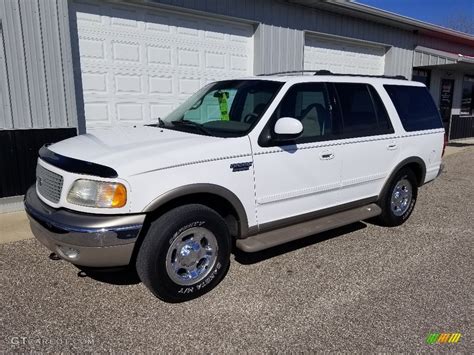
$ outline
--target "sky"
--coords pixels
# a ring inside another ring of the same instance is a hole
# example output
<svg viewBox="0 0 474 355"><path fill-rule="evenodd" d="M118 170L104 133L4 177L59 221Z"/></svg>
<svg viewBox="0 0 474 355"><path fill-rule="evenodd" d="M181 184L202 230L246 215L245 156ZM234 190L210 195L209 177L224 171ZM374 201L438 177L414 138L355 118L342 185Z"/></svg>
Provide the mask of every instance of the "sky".
<svg viewBox="0 0 474 355"><path fill-rule="evenodd" d="M357 2L395 13L438 25L446 25L446 20L450 17L458 16L462 15L467 17L474 21L474 0L357 0Z"/></svg>

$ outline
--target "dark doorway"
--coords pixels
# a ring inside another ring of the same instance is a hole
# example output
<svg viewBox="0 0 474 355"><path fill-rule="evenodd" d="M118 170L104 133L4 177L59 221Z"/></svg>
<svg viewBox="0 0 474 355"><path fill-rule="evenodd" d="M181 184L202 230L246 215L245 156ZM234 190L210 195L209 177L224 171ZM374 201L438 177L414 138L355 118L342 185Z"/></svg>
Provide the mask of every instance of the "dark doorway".
<svg viewBox="0 0 474 355"><path fill-rule="evenodd" d="M455 81L452 79L441 79L440 105L439 106L441 115L446 132L449 132L449 126L451 114L453 97L454 85Z"/></svg>

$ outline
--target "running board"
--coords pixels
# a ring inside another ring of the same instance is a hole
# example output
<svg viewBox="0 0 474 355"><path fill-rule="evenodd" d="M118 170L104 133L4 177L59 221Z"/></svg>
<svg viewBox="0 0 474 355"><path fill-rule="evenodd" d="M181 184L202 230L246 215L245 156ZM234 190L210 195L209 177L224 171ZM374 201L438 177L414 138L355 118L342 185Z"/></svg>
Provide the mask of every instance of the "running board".
<svg viewBox="0 0 474 355"><path fill-rule="evenodd" d="M378 204L373 203L368 205L356 208L308 221L255 235L247 238L237 240L236 245L240 250L250 253L259 251L309 236L336 228L380 215L382 211Z"/></svg>

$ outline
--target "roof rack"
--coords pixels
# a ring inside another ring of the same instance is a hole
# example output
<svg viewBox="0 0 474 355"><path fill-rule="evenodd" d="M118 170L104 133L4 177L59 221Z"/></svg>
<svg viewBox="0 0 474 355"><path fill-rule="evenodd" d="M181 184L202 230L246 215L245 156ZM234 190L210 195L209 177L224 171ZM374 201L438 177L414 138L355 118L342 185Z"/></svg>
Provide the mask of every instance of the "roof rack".
<svg viewBox="0 0 474 355"><path fill-rule="evenodd" d="M265 76L282 75L293 74L297 74L302 73L300 74L307 73L314 73L317 71L313 70L296 70L292 71L287 71L277 72L265 74L259 74L256 76Z"/></svg>
<svg viewBox="0 0 474 355"><path fill-rule="evenodd" d="M256 76L263 76L282 75L295 74L302 73L300 74L309 73L314 73L315 76L321 75L336 76L362 77L381 78L391 79L408 80L405 76L399 75L392 76L382 75L357 74L332 73L331 71L327 70L297 70L293 71L288 71L278 72L266 74L260 74Z"/></svg>

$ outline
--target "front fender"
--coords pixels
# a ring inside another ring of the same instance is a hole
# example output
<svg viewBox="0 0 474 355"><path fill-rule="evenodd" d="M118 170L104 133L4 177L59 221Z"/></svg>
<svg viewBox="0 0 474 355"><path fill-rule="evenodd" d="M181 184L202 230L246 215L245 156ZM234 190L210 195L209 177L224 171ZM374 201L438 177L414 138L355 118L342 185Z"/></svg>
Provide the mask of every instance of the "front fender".
<svg viewBox="0 0 474 355"><path fill-rule="evenodd" d="M236 195L231 191L221 186L215 184L198 183L181 186L166 192L156 198L145 207L142 212L146 213L154 211L169 202L178 198L194 194L209 194L218 196L226 200L232 205L238 216L240 229L241 233L241 237L246 237L249 233L249 228L247 215L244 206Z"/></svg>

